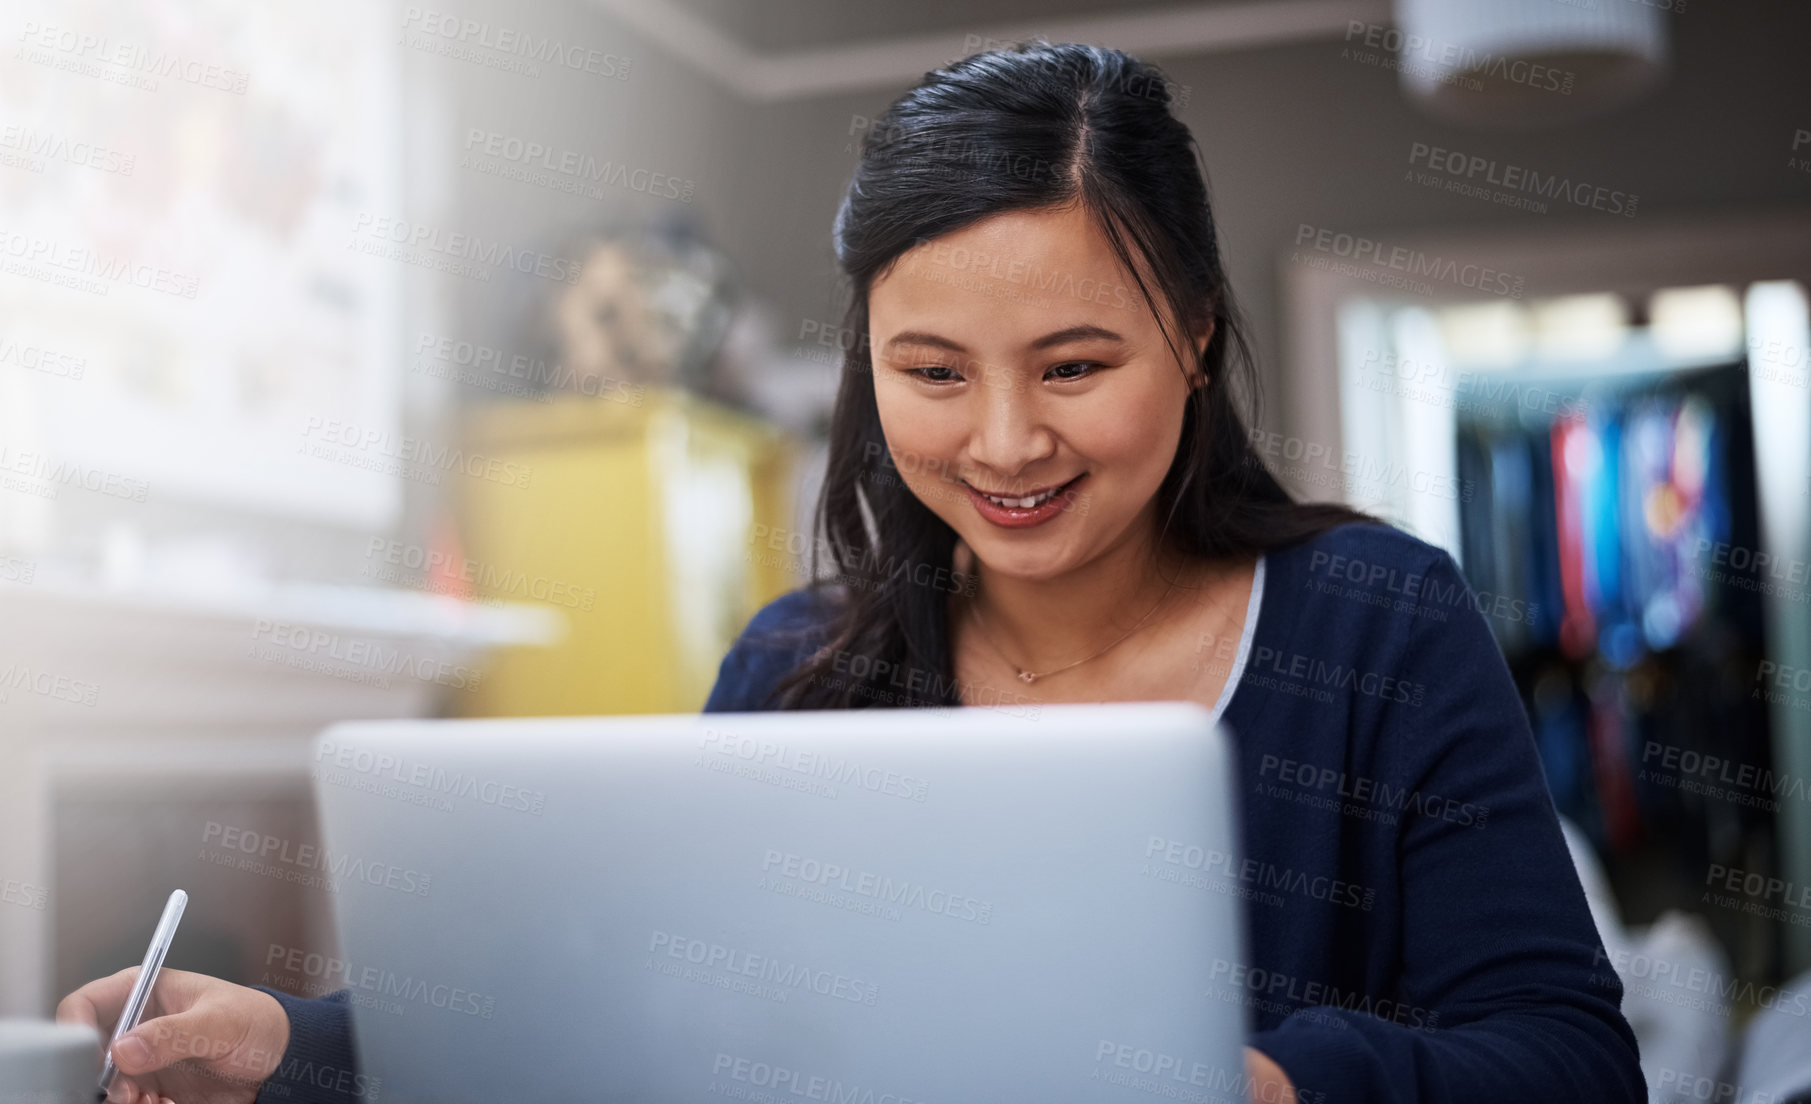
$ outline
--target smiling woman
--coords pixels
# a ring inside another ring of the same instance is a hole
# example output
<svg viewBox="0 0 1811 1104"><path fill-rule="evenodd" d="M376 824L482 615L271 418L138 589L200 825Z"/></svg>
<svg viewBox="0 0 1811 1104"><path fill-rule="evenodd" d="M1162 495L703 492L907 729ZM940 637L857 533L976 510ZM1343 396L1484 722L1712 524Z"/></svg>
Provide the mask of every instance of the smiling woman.
<svg viewBox="0 0 1811 1104"><path fill-rule="evenodd" d="M1161 73L1115 50L1042 43L976 55L928 75L873 126L834 229L839 260L855 286L846 331L867 336L847 350L818 522L835 571L763 607L725 657L705 711L967 705L1025 710L1043 702L1193 698L1224 723L1238 767L1239 883L1250 952L1213 995L1248 1010L1248 1099L1274 1104L1578 1101L1617 1104L1645 1098L1634 1037L1564 841L1516 689L1475 600L1448 554L1340 506L1293 503L1256 453L1235 399L1252 375L1192 139L1170 112ZM182 1095L210 1077L219 1101L347 1102L358 1098L346 991L316 1001L179 974L158 1019L113 1048L127 1083ZM118 1017L130 970L71 993L58 1016L97 1026ZM180 1030L239 1041L231 1052L197 1065L167 1040ZM1207 860L1159 839L1148 855L1182 877ZM293 1071L339 1071L330 1086Z"/></svg>
<svg viewBox="0 0 1811 1104"><path fill-rule="evenodd" d="M1182 697L1174 677L1158 678L1149 653L1161 644L1234 629L1262 555L1363 516L1337 505L1293 503L1254 450L1236 396L1256 392L1251 359L1223 268L1205 185L1190 132L1171 114L1158 70L1115 51L1039 45L979 54L931 75L872 124L834 229L839 260L854 288L844 332L868 336L847 349L814 550L833 549L839 579L875 577L839 596L831 645L785 677L773 700L791 708L963 704L996 683L1069 665L1060 700L1123 699L1128 676L1162 697ZM887 563L974 565L979 585L945 603L898 579ZM844 653L876 658L879 672L916 667L932 675L903 691L834 671ZM1132 629L1147 648L1090 652ZM977 649L975 624L992 625L1000 640ZM1214 701L1213 678L1192 695Z"/></svg>
<svg viewBox="0 0 1811 1104"><path fill-rule="evenodd" d="M1213 324L1195 338L1195 356L1179 364L1151 311L1062 297L1036 304L990 302L992 276L980 275L976 289L941 282L934 252L921 245L907 252L869 292L870 325L875 336L875 399L887 444L895 452L946 458L945 469L958 471L969 501L935 496L921 468L905 477L906 485L994 572L1020 580L1052 580L1099 556L1116 535L1156 533L1156 493L1177 451L1190 393L1204 381L1198 364ZM1122 283L1119 264L1094 220L1078 205L1051 210L1007 212L947 236L996 257L1020 252L1032 272L1083 273L1082 281L1104 287ZM935 319L947 336L902 328L919 319ZM1088 514L1068 509L1080 493L1090 496Z"/></svg>
<svg viewBox="0 0 1811 1104"><path fill-rule="evenodd" d="M1179 360L1153 310L1123 292L1134 280L1085 206L1073 204L1001 213L908 250L872 285L868 299L874 354L873 394L885 440L908 490L957 536L962 561L976 560L987 593L956 609L956 666L981 684L1012 676L1028 684L1103 656L1121 637L1094 652L1103 623L1114 627L1121 611L1146 612L1123 636L1149 628L1145 643L1184 621L1206 630L1225 626L1198 620L1248 592L1253 569L1235 551L1215 562L1178 548L1159 548L1158 490L1175 460L1191 401L1206 382L1202 362L1216 323L1198 322L1189 357ZM1113 666L1105 664L1064 681L1069 701L1112 697ZM925 464L898 464L900 456L935 457L961 493L944 495ZM984 604L990 605L997 637L985 651L973 648ZM1179 584L1200 598L1152 625ZM1051 295L1029 300L1009 295L1020 271ZM1212 706L1223 680L1208 678L1198 694ZM959 283L943 277L966 259L971 277ZM988 653L1028 658L1002 670ZM1215 567L1213 586L1185 577ZM1054 624L1036 611L1066 609L1064 621ZM1185 688L1169 680L1162 696L1183 696ZM1117 298L1090 291L1118 288ZM933 319L936 331L914 327Z"/></svg>
<svg viewBox="0 0 1811 1104"><path fill-rule="evenodd" d="M1195 699L1226 725L1238 757L1250 963L1233 983L1250 1015L1249 1098L1262 1101L1639 1100L1645 1095L1633 1037L1567 851L1513 681L1474 600L1440 604L1425 595L1471 593L1447 553L1338 505L1294 503L1257 454L1238 397L1254 393L1253 369L1223 265L1195 143L1170 110L1159 71L1116 50L1038 43L974 55L928 75L872 125L834 227L837 254L854 290L844 332L864 336L847 348L814 544L835 562L756 614L726 658L705 711L967 705L1024 710L1044 702ZM1354 586L1328 569L1356 558L1385 570ZM925 586L913 565L946 569L964 586Z"/></svg>

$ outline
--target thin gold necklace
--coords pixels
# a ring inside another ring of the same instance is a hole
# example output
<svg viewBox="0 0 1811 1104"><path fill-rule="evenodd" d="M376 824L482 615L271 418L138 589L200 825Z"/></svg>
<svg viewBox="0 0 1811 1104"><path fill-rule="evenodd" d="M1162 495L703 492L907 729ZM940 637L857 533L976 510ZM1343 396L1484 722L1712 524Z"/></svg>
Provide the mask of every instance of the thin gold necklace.
<svg viewBox="0 0 1811 1104"><path fill-rule="evenodd" d="M1018 678L1027 684L1031 684L1042 678L1046 678L1078 666L1100 656L1115 647L1141 628L1169 597L1177 586L1173 579L1163 596L1132 628L1102 649L1084 658L1046 672L1038 673L1021 668L1008 657L995 641L983 622L979 607L979 592L970 604L976 620L976 625L992 649L1013 668Z"/></svg>

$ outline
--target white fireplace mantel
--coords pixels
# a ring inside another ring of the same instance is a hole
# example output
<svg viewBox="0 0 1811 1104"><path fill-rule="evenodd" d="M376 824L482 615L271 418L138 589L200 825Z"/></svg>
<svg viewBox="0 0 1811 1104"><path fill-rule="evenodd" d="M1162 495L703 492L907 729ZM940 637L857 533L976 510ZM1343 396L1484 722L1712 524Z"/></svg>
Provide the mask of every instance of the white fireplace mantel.
<svg viewBox="0 0 1811 1104"><path fill-rule="evenodd" d="M481 604L410 591L290 584L210 597L114 591L42 579L30 585L0 584L0 886L0 1015L47 1016L57 996L49 992L58 900L51 881L53 812L58 792L68 787L241 793L273 786L293 790L305 785L310 745L318 731L334 721L434 715L495 647L551 644L564 628L557 612L540 606Z"/></svg>

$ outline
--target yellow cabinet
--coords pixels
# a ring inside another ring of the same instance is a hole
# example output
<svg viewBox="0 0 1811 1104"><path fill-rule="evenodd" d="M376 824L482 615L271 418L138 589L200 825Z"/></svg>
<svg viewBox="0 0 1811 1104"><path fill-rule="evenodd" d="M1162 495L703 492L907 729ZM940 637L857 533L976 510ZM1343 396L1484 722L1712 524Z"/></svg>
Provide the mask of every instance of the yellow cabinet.
<svg viewBox="0 0 1811 1104"><path fill-rule="evenodd" d="M794 442L777 427L675 389L649 387L612 402L581 396L486 405L468 413L464 434L468 451L528 470L525 484L466 479L457 511L466 561L478 564L473 597L542 602L564 614L567 633L554 646L502 652L473 694L461 695L460 712L474 717L693 711L703 705L729 644L759 606L798 584L791 562L752 554L754 525L783 530L793 524Z"/></svg>

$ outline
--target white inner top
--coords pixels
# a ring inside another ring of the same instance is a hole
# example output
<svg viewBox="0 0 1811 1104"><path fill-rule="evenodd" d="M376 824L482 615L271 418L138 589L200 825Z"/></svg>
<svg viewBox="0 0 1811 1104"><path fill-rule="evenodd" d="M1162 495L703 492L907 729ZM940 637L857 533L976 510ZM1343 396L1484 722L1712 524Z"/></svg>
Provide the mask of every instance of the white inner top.
<svg viewBox="0 0 1811 1104"><path fill-rule="evenodd" d="M1246 664L1259 616L1266 572L1266 557L1260 556L1257 561L1251 586L1251 590L1238 649L1230 671L1212 711L1212 721L1218 723L1236 688Z"/></svg>

